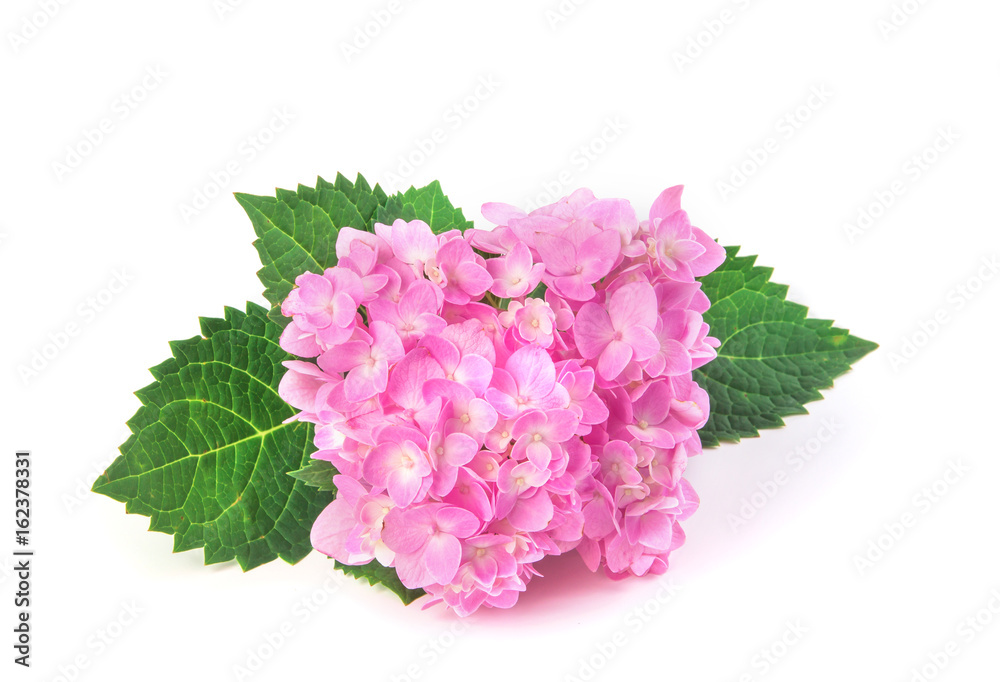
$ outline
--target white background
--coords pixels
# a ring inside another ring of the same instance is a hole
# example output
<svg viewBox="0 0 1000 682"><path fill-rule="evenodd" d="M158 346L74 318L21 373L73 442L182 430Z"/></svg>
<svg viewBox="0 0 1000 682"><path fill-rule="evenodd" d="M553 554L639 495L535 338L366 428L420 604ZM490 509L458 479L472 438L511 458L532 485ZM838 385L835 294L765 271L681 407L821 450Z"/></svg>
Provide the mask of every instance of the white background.
<svg viewBox="0 0 1000 682"><path fill-rule="evenodd" d="M592 679L757 680L916 680L980 681L1000 675L1000 599L997 477L997 307L1000 285L982 262L997 254L999 5L983 0L908 2L889 32L892 0L663 3L598 0L552 3L402 0L387 26L349 59L344 49L389 2L252 1L219 12L219 2L52 2L54 17L38 14L46 2L7 0L2 11L0 276L6 293L1 492L3 680L239 679L236 665L255 668L249 679L435 680L588 679L581 660L603 667ZM403 608L392 594L331 576L331 562L315 553L293 568L278 561L244 575L235 564L204 568L200 550L174 555L170 536L145 532L148 520L86 490L128 435L125 423L139 405L132 392L152 380L146 369L168 356L167 340L198 334L197 319L261 298L251 226L230 192L265 193L341 172L422 185L436 178L474 221L484 201L528 202L588 185L600 196L628 196L642 213L664 186L686 183L685 206L698 226L776 268L774 280L792 284L790 298L883 346L784 429L692 460L688 475L703 500L668 574L677 594L661 607L656 579L616 583L586 573L574 556L548 561L515 610L482 612L464 624L439 609ZM13 449L33 450L34 654L30 672L10 662ZM896 181L904 191L859 235L844 228ZM69 323L80 330L34 377L22 370ZM244 151L278 109L295 116L252 160ZM107 117L110 132L67 173L58 165ZM98 314L79 312L119 272L129 281ZM411 170L399 164L438 128L442 142ZM720 187L744 161L751 174L735 193ZM214 195L187 221L181 212L200 192ZM798 446L816 453L803 467L788 457ZM758 493L783 473L787 481L770 498ZM241 172L228 182L212 181L233 161ZM977 634L962 623L978 612L986 625ZM747 160L773 138L760 169ZM909 512L913 522L894 538L888 532ZM920 323L937 316L946 321L924 334ZM142 610L123 627L124 605ZM635 608L658 612L646 621L635 619ZM287 632L271 651L267 633ZM912 156L929 159L918 174Z"/></svg>

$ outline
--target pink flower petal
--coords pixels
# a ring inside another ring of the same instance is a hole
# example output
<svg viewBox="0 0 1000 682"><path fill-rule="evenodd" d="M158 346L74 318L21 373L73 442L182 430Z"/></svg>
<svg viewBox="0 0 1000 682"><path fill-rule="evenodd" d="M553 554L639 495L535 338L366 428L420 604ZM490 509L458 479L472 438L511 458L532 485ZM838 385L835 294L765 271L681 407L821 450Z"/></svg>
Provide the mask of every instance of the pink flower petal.
<svg viewBox="0 0 1000 682"><path fill-rule="evenodd" d="M547 272L556 276L563 276L575 274L577 265L576 249L571 242L561 237L546 233L539 233L535 236L534 245L540 256L540 262L544 264Z"/></svg>
<svg viewBox="0 0 1000 682"><path fill-rule="evenodd" d="M461 543L457 538L446 533L437 533L431 537L422 553L422 558L428 574L437 584L447 584L451 582L458 570L461 560Z"/></svg>
<svg viewBox="0 0 1000 682"><path fill-rule="evenodd" d="M436 526L441 532L450 534L460 538L466 538L476 533L481 526L481 522L468 510L457 507L441 506L435 513Z"/></svg>
<svg viewBox="0 0 1000 682"><path fill-rule="evenodd" d="M620 253L621 239L618 233L607 229L585 240L578 251L579 261L583 268L581 272L584 281L590 284L600 281L613 267Z"/></svg>
<svg viewBox="0 0 1000 682"><path fill-rule="evenodd" d="M596 303L588 302L583 305L577 315L574 327L574 337L582 358L591 359L598 357L614 337L614 331L609 314L605 309Z"/></svg>
<svg viewBox="0 0 1000 682"><path fill-rule="evenodd" d="M664 218L681 209L681 198L684 187L681 184L664 190L657 198L654 202L650 210L650 219Z"/></svg>
<svg viewBox="0 0 1000 682"><path fill-rule="evenodd" d="M631 346L623 341L617 340L612 340L602 352L598 359L597 370L598 374L605 379L610 381L617 377L624 369L633 356L633 351Z"/></svg>
<svg viewBox="0 0 1000 682"><path fill-rule="evenodd" d="M407 264L421 264L433 258L438 248L438 240L427 224L422 221L416 220L408 222L398 219L392 225L392 235L391 242L395 257Z"/></svg>
<svg viewBox="0 0 1000 682"><path fill-rule="evenodd" d="M492 379L493 367L486 359L476 355L466 355L454 370L453 379L470 388L476 396L483 396Z"/></svg>
<svg viewBox="0 0 1000 682"><path fill-rule="evenodd" d="M519 497L508 515L507 519L514 528L526 532L535 532L544 530L553 517L554 509L551 499L544 489L538 488L534 494L529 497Z"/></svg>
<svg viewBox="0 0 1000 682"><path fill-rule="evenodd" d="M633 348L633 358L637 361L643 361L648 359L658 352L661 348L659 340L648 327L635 325L625 328L622 332L621 340Z"/></svg>
<svg viewBox="0 0 1000 682"><path fill-rule="evenodd" d="M616 330L622 330L632 326L643 326L651 329L655 326L657 318L657 303L654 289L646 282L633 282L620 288L612 295L608 305L608 311L612 326Z"/></svg>

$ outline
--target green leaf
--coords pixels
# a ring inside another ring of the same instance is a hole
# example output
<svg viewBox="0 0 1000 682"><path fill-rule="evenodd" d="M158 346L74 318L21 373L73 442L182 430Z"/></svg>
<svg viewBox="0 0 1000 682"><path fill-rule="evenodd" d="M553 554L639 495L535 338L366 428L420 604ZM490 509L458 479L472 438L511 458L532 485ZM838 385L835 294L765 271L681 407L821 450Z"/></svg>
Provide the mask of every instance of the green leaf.
<svg viewBox="0 0 1000 682"><path fill-rule="evenodd" d="M376 212L376 223L391 224L396 218L408 221L418 219L427 223L436 235L454 229L464 231L472 227L473 223L465 219L461 209L456 209L444 194L438 180L422 188L411 187L404 193L398 193L389 198Z"/></svg>
<svg viewBox="0 0 1000 682"><path fill-rule="evenodd" d="M695 379L710 395L711 417L700 433L705 446L757 436L760 429L775 428L783 425L782 417L806 413L805 403L822 399L821 390L831 387L835 378L847 372L853 363L877 348L877 344L850 335L847 330L834 327L832 321L807 318L807 307L785 300L787 286L770 282L772 269L755 265L756 256L738 257L738 247L727 247L727 259L718 270L701 279L704 291L713 304L704 317L711 328L711 334L722 342L717 359L695 371Z"/></svg>
<svg viewBox="0 0 1000 682"><path fill-rule="evenodd" d="M368 564L357 566L346 565L336 562L335 567L358 580L366 579L369 585L381 584L397 595L407 605L425 594L423 590L406 588L401 582L393 568L386 568L377 561L373 561Z"/></svg>
<svg viewBox="0 0 1000 682"><path fill-rule="evenodd" d="M535 298L543 299L544 300L547 287L545 284L540 282L532 291L527 294L528 297Z"/></svg>
<svg viewBox="0 0 1000 682"><path fill-rule="evenodd" d="M487 291L484 295L483 302L499 311L507 310L510 302L510 298L501 298L491 292Z"/></svg>
<svg viewBox="0 0 1000 682"><path fill-rule="evenodd" d="M332 480L339 473L329 461L320 459L311 459L307 465L298 470L289 472L288 475L303 482L310 487L329 492L336 493L337 489Z"/></svg>
<svg viewBox="0 0 1000 682"><path fill-rule="evenodd" d="M126 504L126 512L150 516L150 530L173 534L175 553L203 546L206 565L235 558L245 571L278 558L294 564L311 551L309 536L312 522L333 497L284 474L309 462L312 448L312 424L288 420L295 412L278 396L278 384L284 370L280 363L293 358L278 347L279 326L268 321L264 307L250 303L245 313L226 307L224 319L202 319L202 336L171 343L173 357L150 370L156 381L135 393L143 405L127 424L133 433L120 449L121 454L95 482L92 490Z"/></svg>
<svg viewBox="0 0 1000 682"><path fill-rule="evenodd" d="M258 275L265 288L264 296L272 304L271 319L282 326L288 322L280 313L279 307L293 287L295 278L305 272L321 273L337 263L335 248L339 228L348 227L371 231L377 211L384 205L388 198L378 185L373 190L360 174L353 184L339 173L334 184L319 178L315 189L300 185L297 191L277 189L275 198L237 193L236 198L251 219L257 238L254 244L263 263Z"/></svg>

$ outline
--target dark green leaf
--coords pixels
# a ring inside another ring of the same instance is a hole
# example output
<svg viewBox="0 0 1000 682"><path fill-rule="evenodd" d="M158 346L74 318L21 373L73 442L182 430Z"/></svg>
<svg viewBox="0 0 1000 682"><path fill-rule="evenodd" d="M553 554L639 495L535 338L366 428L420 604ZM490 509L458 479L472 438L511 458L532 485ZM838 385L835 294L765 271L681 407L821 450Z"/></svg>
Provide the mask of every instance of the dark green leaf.
<svg viewBox="0 0 1000 682"><path fill-rule="evenodd" d="M544 300L547 287L545 284L540 282L532 291L527 294L528 297L535 298L543 299Z"/></svg>
<svg viewBox="0 0 1000 682"><path fill-rule="evenodd" d="M405 604L409 604L425 594L423 590L406 588L399 579L394 569L384 567L377 560L360 566L350 566L336 562L336 567L348 575L360 580L364 579L371 585L381 584L397 595Z"/></svg>
<svg viewBox="0 0 1000 682"><path fill-rule="evenodd" d="M121 447L121 454L97 480L92 490L125 503L127 512L150 516L150 530L174 534L174 552L203 547L206 565L235 558L245 571L279 557L293 564L310 552L309 534L313 520L333 497L284 474L308 463L313 449L311 424L295 421L285 423L295 412L277 395L278 384L284 370L280 362L293 359L278 346L279 327L268 321L265 308L249 303L246 313L228 307L224 319L202 319L203 336L170 343L174 357L151 369L156 381L135 393L143 405L127 424L133 433Z"/></svg>
<svg viewBox="0 0 1000 682"><path fill-rule="evenodd" d="M411 187L404 193L398 193L389 198L376 213L376 222L389 225L395 220L400 219L408 221L418 219L427 223L435 234L439 234L454 229L464 231L474 226L471 221L466 220L461 210L455 208L444 194L438 180L422 188Z"/></svg>
<svg viewBox="0 0 1000 682"><path fill-rule="evenodd" d="M376 212L388 198L380 187L372 189L360 174L353 184L339 173L333 185L320 177L315 188L300 185L297 191L277 189L275 198L236 193L236 198L251 219L257 238L254 243L263 266L257 273L265 288L264 296L272 305L271 319L283 326L287 322L278 309L293 287L296 276L306 272L320 273L337 263L335 248L339 229L347 226L371 231Z"/></svg>

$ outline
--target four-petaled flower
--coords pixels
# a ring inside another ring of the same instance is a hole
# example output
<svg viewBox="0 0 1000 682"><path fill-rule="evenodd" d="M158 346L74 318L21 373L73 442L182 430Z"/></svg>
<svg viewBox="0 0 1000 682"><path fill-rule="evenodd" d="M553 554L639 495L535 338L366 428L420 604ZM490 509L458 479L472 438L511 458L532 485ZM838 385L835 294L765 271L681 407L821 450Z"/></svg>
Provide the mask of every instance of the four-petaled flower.
<svg viewBox="0 0 1000 682"><path fill-rule="evenodd" d="M592 302L585 303L578 313L574 327L576 342L582 357L589 360L597 358L597 372L603 379L612 380L618 376L632 360L641 361L650 359L660 348L660 344L653 332L657 319L656 297L652 287L645 282L632 282L615 291L606 307Z"/></svg>

